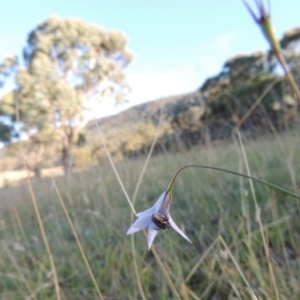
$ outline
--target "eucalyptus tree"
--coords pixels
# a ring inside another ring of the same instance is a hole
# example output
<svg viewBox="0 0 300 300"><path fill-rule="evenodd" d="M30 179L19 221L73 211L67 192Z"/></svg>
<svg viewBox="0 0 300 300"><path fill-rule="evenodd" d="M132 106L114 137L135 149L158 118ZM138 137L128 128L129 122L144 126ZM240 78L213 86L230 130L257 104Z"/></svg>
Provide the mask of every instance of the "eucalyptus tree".
<svg viewBox="0 0 300 300"><path fill-rule="evenodd" d="M7 143L11 141L11 137L13 133L13 129L12 126L9 125L4 122L5 121L0 120L0 142L5 143Z"/></svg>
<svg viewBox="0 0 300 300"><path fill-rule="evenodd" d="M23 58L10 62L2 72L2 79L12 75L15 82L15 97L21 121L26 131L33 135L37 133L44 137L54 137L61 154L61 159L65 172L70 171L71 150L81 131L89 120L87 111L89 99L99 101L105 97L121 99L123 95L129 91L123 70L133 60L133 55L127 48L128 41L126 36L122 31L110 30L76 19L61 19L57 17L51 17L40 24L29 33L26 44L23 50ZM42 139L38 138L39 144Z"/></svg>
<svg viewBox="0 0 300 300"><path fill-rule="evenodd" d="M13 121L13 116L8 112L10 111L14 111L14 109L8 105L6 101L3 101L3 99L0 99L0 142L3 143L9 143L12 139L14 134Z"/></svg>
<svg viewBox="0 0 300 300"><path fill-rule="evenodd" d="M268 52L257 51L249 55L245 54L237 55L227 60L224 64L220 73L212 77L207 79L200 89L201 92L206 101L207 107L205 116L213 136L230 134L230 130L223 130L225 123L228 129L232 127L241 127L242 123L244 129L249 129L255 126L260 126L265 122L263 114L260 109L256 109L251 113L251 117L244 119L244 117L260 95L265 91L272 82L277 80L278 82L272 89L272 94L280 95L280 85L278 75L273 72L276 66L275 60L272 54ZM269 94L263 98L263 103L271 115L272 111L272 106L274 102L274 95Z"/></svg>
<svg viewBox="0 0 300 300"><path fill-rule="evenodd" d="M14 129L13 123L14 119L14 104L15 103L11 102L12 98L5 95L0 101L0 142L4 143L8 143L12 140L16 133ZM6 57L0 65L0 90L2 86L3 87L6 80L14 70L16 65L17 57Z"/></svg>

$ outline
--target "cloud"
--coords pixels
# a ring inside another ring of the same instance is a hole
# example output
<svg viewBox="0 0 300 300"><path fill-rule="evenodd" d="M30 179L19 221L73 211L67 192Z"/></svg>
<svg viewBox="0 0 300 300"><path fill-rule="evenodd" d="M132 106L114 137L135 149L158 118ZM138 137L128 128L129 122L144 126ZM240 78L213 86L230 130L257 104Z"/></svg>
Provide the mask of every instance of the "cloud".
<svg viewBox="0 0 300 300"><path fill-rule="evenodd" d="M159 73L148 73L138 77L136 76L131 76L128 74L127 79L132 91L128 98L131 104L141 103L149 100L153 100L162 97L184 93L192 91L200 87L203 82L206 78L215 74L220 71L225 60L229 58L233 51L233 42L238 38L238 34L234 32L228 32L214 38L202 45L202 46L199 50L199 60L192 63L169 69Z"/></svg>
<svg viewBox="0 0 300 300"><path fill-rule="evenodd" d="M231 48L232 44L232 42L236 40L238 37L239 36L235 33L231 32L232 33L225 33L219 36L212 41L212 46L216 47L217 49L215 50L222 50L220 51L228 50Z"/></svg>
<svg viewBox="0 0 300 300"><path fill-rule="evenodd" d="M139 77L128 77L128 82L131 88L132 92L128 97L131 102L135 103L139 103L144 102L148 100L153 100L162 97L179 94L192 91L196 89L200 84L200 80L197 73L196 66L196 61L195 64L191 64L167 70L163 72L157 73L149 73Z"/></svg>

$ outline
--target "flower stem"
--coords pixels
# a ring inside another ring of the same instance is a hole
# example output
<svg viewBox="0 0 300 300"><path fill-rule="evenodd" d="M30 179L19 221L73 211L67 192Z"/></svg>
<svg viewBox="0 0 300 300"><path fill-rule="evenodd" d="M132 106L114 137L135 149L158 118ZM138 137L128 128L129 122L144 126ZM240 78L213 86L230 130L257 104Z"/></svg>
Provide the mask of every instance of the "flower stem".
<svg viewBox="0 0 300 300"><path fill-rule="evenodd" d="M280 43L277 38L275 32L274 28L271 21L270 15L266 11L263 4L263 0L256 0L256 4L259 14L257 17L254 12L249 5L246 0L242 0L250 14L254 20L260 28L267 41L268 41L275 56L284 71L286 79L295 95L300 105L300 93L296 83L293 76L289 70L281 49Z"/></svg>
<svg viewBox="0 0 300 300"><path fill-rule="evenodd" d="M196 165L192 164L193 165L187 165L177 170L172 179L167 189L167 190L166 194L171 193L173 192L175 181L177 177L181 171L187 168L196 168L209 169L227 173L239 176L250 179L257 182L264 184L275 189L283 192L300 200L300 196L295 194L292 192L286 189L269 182L259 179L240 173L228 170L221 168L209 166L200 165Z"/></svg>

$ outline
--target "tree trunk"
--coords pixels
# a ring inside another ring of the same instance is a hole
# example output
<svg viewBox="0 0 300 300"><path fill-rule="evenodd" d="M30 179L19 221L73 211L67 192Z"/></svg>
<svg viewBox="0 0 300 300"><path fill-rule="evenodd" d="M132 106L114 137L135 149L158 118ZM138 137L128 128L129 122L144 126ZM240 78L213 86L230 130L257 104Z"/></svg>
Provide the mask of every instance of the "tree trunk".
<svg viewBox="0 0 300 300"><path fill-rule="evenodd" d="M79 129L78 127L73 127L75 128L69 128L69 132L64 132L66 131L62 130L61 133L63 139L62 158L61 156L62 161L62 165L64 170L64 174L68 176L71 172L73 163L73 156L71 153L71 148L73 144L74 140L74 137L77 136L77 133Z"/></svg>
<svg viewBox="0 0 300 300"><path fill-rule="evenodd" d="M39 167L40 166L36 166L32 171L33 171L36 178L41 178L41 171Z"/></svg>
<svg viewBox="0 0 300 300"><path fill-rule="evenodd" d="M70 152L70 146L66 147L67 146L64 146L62 152L62 163L65 175L69 175L71 173L73 158L72 160L72 156Z"/></svg>

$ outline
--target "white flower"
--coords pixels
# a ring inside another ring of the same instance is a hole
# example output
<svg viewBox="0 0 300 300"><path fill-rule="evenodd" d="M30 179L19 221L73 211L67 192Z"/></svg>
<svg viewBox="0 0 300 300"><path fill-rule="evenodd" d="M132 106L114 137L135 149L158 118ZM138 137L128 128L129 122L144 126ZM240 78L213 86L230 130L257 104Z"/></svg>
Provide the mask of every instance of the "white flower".
<svg viewBox="0 0 300 300"><path fill-rule="evenodd" d="M138 218L127 231L127 235L135 233L147 227L148 227L148 249L150 250L152 244L156 236L160 230L166 230L172 228L176 230L183 238L190 242L191 241L174 222L170 214L169 215L170 206L172 199L172 193L168 193L164 192L158 199L156 203L150 208L142 212L135 214Z"/></svg>

